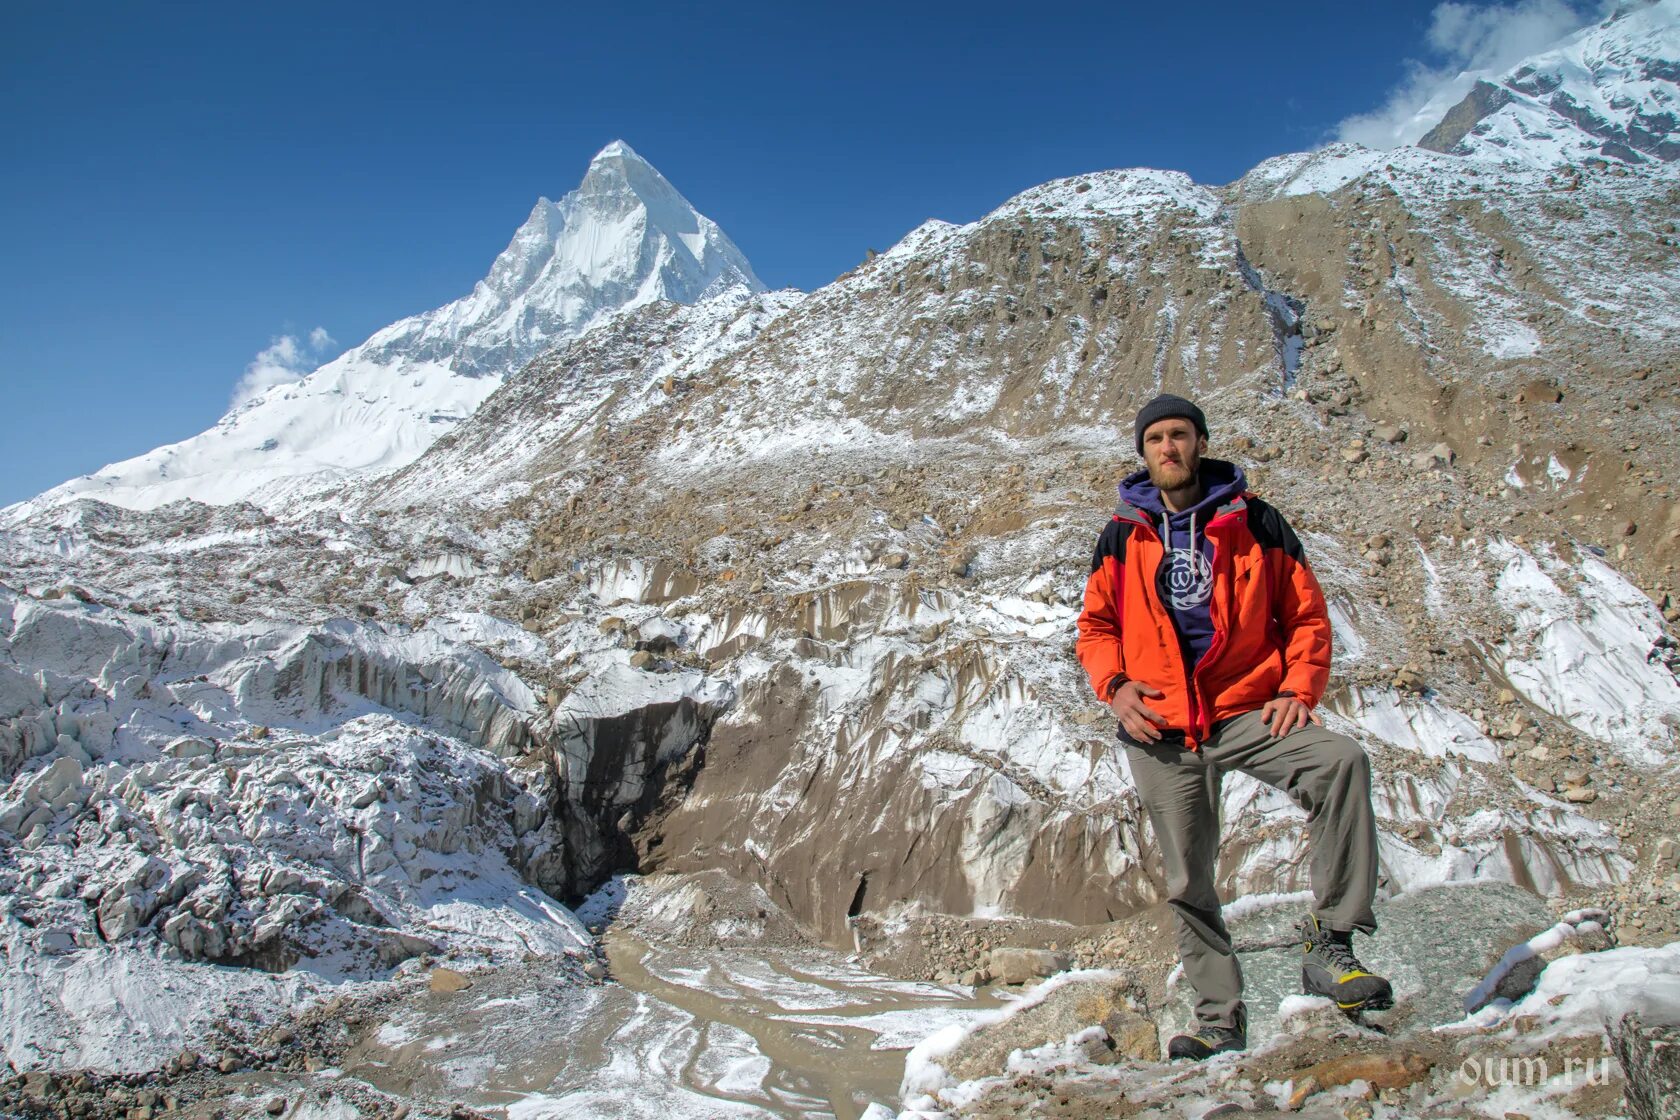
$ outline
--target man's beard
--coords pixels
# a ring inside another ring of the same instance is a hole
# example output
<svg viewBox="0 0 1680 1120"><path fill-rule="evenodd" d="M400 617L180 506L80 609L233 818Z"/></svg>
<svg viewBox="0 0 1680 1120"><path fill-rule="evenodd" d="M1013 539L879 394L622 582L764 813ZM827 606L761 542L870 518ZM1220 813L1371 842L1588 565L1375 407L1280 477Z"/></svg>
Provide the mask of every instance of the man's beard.
<svg viewBox="0 0 1680 1120"><path fill-rule="evenodd" d="M1149 468L1150 481L1157 489L1170 491L1180 489L1194 481L1199 467L1199 463L1163 463Z"/></svg>

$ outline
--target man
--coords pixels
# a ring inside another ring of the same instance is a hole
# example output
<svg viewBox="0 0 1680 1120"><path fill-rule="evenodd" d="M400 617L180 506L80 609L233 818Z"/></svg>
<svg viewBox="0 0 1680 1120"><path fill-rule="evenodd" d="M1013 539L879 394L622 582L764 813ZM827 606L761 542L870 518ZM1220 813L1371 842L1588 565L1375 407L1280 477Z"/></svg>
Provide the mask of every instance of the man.
<svg viewBox="0 0 1680 1120"><path fill-rule="evenodd" d="M1221 777L1235 769L1287 792L1308 814L1314 906L1303 925L1303 988L1308 994L1326 995L1347 1011L1392 1007L1391 985L1362 967L1350 949L1352 931L1373 932L1377 853L1368 761L1356 742L1323 729L1313 711L1329 680L1332 632L1323 595L1292 530L1274 508L1246 491L1243 472L1232 463L1206 458L1208 429L1202 410L1184 398L1164 394L1148 402L1135 418L1134 439L1146 466L1120 483L1120 508L1099 538L1078 623L1077 653L1098 695L1115 713L1136 788L1149 815L1161 854L1185 977L1196 993L1195 1025L1169 1042L1170 1057L1198 1059L1247 1046L1242 981L1215 887Z"/></svg>

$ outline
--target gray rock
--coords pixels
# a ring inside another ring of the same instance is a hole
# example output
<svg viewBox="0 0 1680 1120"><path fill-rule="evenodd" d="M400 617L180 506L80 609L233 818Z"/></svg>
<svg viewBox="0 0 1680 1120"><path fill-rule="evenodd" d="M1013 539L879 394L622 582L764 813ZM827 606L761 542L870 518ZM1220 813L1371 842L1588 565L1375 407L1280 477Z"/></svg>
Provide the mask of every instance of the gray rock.
<svg viewBox="0 0 1680 1120"><path fill-rule="evenodd" d="M939 1064L960 1080L1003 1073L1010 1051L1063 1042L1070 1034L1100 1025L1106 1036L1089 1042L1086 1055L1104 1065L1123 1059L1151 1061L1160 1059L1158 1034L1152 1022L1141 1012L1140 992L1129 977L1072 981L1053 990L1042 1002L974 1032Z"/></svg>
<svg viewBox="0 0 1680 1120"><path fill-rule="evenodd" d="M1369 969L1392 980L1396 993L1415 1009L1416 1022L1434 1024L1456 1021L1463 1017L1462 995L1482 979L1506 947L1556 923L1544 903L1532 893L1508 884L1478 883L1427 888L1375 905L1379 933L1355 938L1354 950ZM1282 999L1300 994L1300 948L1292 939L1303 914L1299 907L1282 906L1249 913L1229 923L1243 969L1252 1040L1270 1037L1278 1028L1278 1009ZM1169 990L1167 1005L1157 1020L1172 1031L1189 1021L1193 1008L1187 985L1179 983ZM1280 944L1284 947L1249 950L1244 946Z"/></svg>
<svg viewBox="0 0 1680 1120"><path fill-rule="evenodd" d="M1553 947L1537 951L1525 941L1508 949L1483 979L1464 999L1465 1014L1471 1014L1499 998L1515 1002L1532 991L1541 974L1550 963L1564 957L1610 948L1611 941L1602 924L1609 919L1606 913L1597 910L1584 912L1586 916L1581 923L1567 930L1561 942Z"/></svg>
<svg viewBox="0 0 1680 1120"><path fill-rule="evenodd" d="M1610 1032L1611 1045L1622 1068L1625 1079L1624 1095L1630 1115L1635 1120L1680 1120L1680 1026L1672 1022L1649 1022L1639 1012L1630 1012L1622 1017Z"/></svg>

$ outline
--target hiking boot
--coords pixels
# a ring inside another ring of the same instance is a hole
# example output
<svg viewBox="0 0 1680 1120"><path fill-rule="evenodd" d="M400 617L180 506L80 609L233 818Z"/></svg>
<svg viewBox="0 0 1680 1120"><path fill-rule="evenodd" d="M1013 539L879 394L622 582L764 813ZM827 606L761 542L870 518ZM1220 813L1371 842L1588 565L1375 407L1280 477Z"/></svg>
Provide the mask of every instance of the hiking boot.
<svg viewBox="0 0 1680 1120"><path fill-rule="evenodd" d="M1220 1053L1246 1050L1246 1009L1239 1005L1235 1023L1231 1026L1223 1026L1207 1023L1198 1023L1194 1032L1174 1036L1168 1044L1168 1058L1201 1061Z"/></svg>
<svg viewBox="0 0 1680 1120"><path fill-rule="evenodd" d="M1329 997L1345 1012L1386 1010L1393 1006L1392 988L1389 981L1366 970L1351 951L1351 934L1336 932L1322 926L1315 916L1308 916L1302 924L1303 945L1302 986L1305 994Z"/></svg>

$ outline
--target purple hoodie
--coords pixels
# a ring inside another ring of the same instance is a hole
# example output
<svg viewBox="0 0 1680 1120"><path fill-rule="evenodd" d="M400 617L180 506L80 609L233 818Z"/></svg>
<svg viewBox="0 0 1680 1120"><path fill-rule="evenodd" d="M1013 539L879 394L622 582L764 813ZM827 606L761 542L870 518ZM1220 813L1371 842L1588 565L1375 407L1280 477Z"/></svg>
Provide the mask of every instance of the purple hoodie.
<svg viewBox="0 0 1680 1120"><path fill-rule="evenodd" d="M1212 577L1212 547L1202 530L1219 507L1245 491L1247 483L1240 467L1225 461L1203 458L1198 469L1205 496L1190 510L1168 514L1157 487L1149 481L1148 470L1141 470L1125 478L1118 487L1122 501L1144 512L1160 533L1165 553L1157 575L1157 592L1172 619L1187 663L1192 672L1211 644L1214 632L1211 616Z"/></svg>

